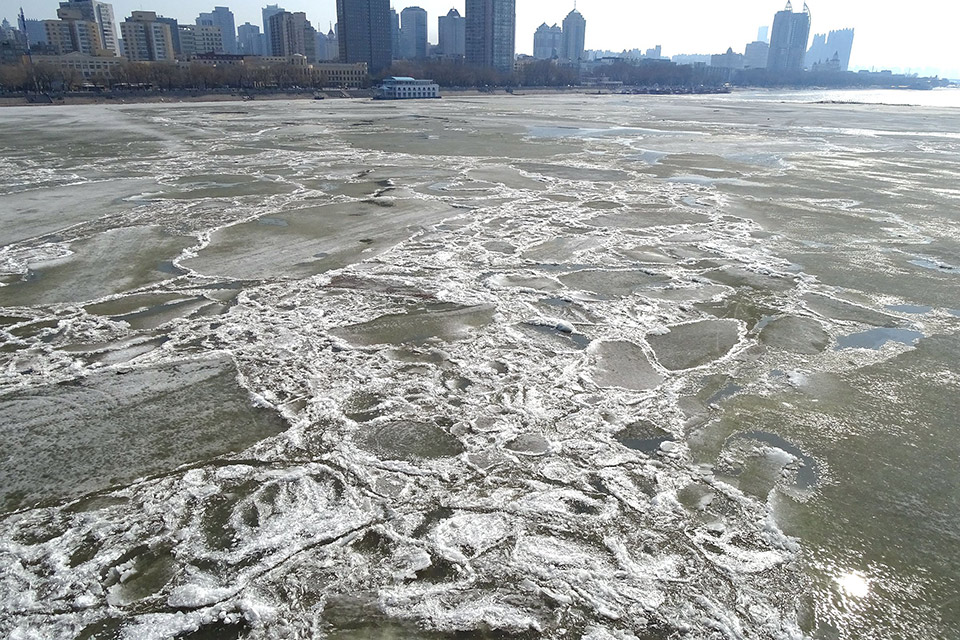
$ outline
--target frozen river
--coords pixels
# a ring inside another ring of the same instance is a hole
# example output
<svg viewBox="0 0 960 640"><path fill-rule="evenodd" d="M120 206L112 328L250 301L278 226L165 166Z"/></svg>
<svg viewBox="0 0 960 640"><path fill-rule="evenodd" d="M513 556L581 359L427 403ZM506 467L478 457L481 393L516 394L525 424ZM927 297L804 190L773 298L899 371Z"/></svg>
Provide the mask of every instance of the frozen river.
<svg viewBox="0 0 960 640"><path fill-rule="evenodd" d="M397 103L350 100L0 109L0 636L12 638L295 638L366 639L543 638L601 640L689 638L949 638L960 634L960 111L943 93L920 94L925 106L909 106L911 93L740 94L696 97L508 96Z"/></svg>

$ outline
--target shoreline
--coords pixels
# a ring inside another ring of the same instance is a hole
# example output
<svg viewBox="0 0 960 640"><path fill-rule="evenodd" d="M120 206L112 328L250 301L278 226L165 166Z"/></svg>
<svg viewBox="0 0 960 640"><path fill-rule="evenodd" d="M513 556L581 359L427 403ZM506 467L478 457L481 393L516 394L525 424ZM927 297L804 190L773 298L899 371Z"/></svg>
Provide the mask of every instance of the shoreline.
<svg viewBox="0 0 960 640"><path fill-rule="evenodd" d="M327 90L254 93L235 91L173 91L152 93L108 94L79 93L73 94L40 94L0 95L0 107L153 104L207 103L216 102L248 102L327 99L342 100L372 98L373 90L351 89L325 89ZM597 87L531 87L513 89L443 88L441 98L498 96L559 95L623 95L646 96L707 95L723 95L766 89L754 87L733 87L699 91L647 91L639 89L613 89ZM791 91L815 93L825 91L904 91L902 88L865 89L856 87L834 89L818 88L798 88ZM826 100L817 104L851 104L846 101Z"/></svg>

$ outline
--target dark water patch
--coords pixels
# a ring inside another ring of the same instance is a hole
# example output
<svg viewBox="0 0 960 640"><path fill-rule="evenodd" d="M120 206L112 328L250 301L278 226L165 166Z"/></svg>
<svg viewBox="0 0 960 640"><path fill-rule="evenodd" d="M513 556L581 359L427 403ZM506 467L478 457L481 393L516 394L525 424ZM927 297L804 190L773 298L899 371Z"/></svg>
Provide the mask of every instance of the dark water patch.
<svg viewBox="0 0 960 640"><path fill-rule="evenodd" d="M101 316L114 318L129 315L134 315L138 313L161 308L166 304L187 300L188 296L172 293L152 294L138 294L120 297L108 301L86 305L83 309L88 313Z"/></svg>
<svg viewBox="0 0 960 640"><path fill-rule="evenodd" d="M420 459L434 459L454 457L465 451L459 440L433 423L408 421L397 421L376 425L369 424L362 426L355 437L358 446L384 459L405 460L412 461Z"/></svg>
<svg viewBox="0 0 960 640"><path fill-rule="evenodd" d="M21 323L31 319L32 318L26 317L20 317L14 316L0 315L0 327L6 327Z"/></svg>
<svg viewBox="0 0 960 640"><path fill-rule="evenodd" d="M728 382L727 384L707 398L705 405L709 406L719 404L733 397L738 393L743 390L743 387L733 382Z"/></svg>
<svg viewBox="0 0 960 640"><path fill-rule="evenodd" d="M462 571L458 565L437 554L430 554L430 565L415 572L417 581L425 583L435 583L450 582L462 576Z"/></svg>
<svg viewBox="0 0 960 640"><path fill-rule="evenodd" d="M200 514L200 526L207 544L211 549L221 551L229 549L235 545L239 537L236 530L231 521L234 513L240 513L242 521L248 526L253 527L257 526L256 517L256 511L241 513L241 506L241 502L256 491L258 485L251 480L238 485L221 487L219 491L207 499L199 510Z"/></svg>
<svg viewBox="0 0 960 640"><path fill-rule="evenodd" d="M885 308L892 311L903 313L919 315L930 313L933 309L932 307L920 305L900 304L902 305L887 305Z"/></svg>
<svg viewBox="0 0 960 640"><path fill-rule="evenodd" d="M642 420L631 424L615 434L615 439L624 446L631 449L652 455L658 452L664 442L673 441L673 435L649 421Z"/></svg>
<svg viewBox="0 0 960 640"><path fill-rule="evenodd" d="M106 542L91 534L88 534L73 551L69 556L68 563L71 568L75 568L95 558Z"/></svg>
<svg viewBox="0 0 960 640"><path fill-rule="evenodd" d="M33 322L8 330L8 333L18 338L25 339L39 337L47 334L52 330L57 329L59 325L59 320L55 319L46 319Z"/></svg>
<svg viewBox="0 0 960 640"><path fill-rule="evenodd" d="M895 342L908 345L914 345L925 335L921 332L908 329L884 328L878 328L839 337L837 341L836 350L856 348L879 350L888 342Z"/></svg>
<svg viewBox="0 0 960 640"><path fill-rule="evenodd" d="M668 333L659 335L648 334L647 339L653 349L660 364L668 369L676 371L700 366L716 360L726 355L737 343L739 338L737 322L730 320L705 320L688 324L670 326Z"/></svg>
<svg viewBox="0 0 960 640"><path fill-rule="evenodd" d="M763 431L750 431L734 434L733 439L748 439L755 440L782 450L800 460L803 464L797 469L796 478L796 485L802 489L812 489L819 483L819 466L816 460L805 453L798 447L777 434Z"/></svg>
<svg viewBox="0 0 960 640"><path fill-rule="evenodd" d="M111 372L87 376L68 385L51 385L10 393L0 398L0 447L5 453L4 465L0 468L0 496L3 510L79 496L129 482L137 478L237 451L285 430L286 422L272 411L254 408L246 391L237 385L235 367L227 360L204 360L140 369L121 375Z"/></svg>
<svg viewBox="0 0 960 640"><path fill-rule="evenodd" d="M109 618L90 624L83 628L76 637L75 640L119 640L124 637L124 619L118 618Z"/></svg>
<svg viewBox="0 0 960 640"><path fill-rule="evenodd" d="M494 305L485 305L466 307L450 304L438 304L412 308L406 313L385 315L368 322L334 329L331 333L340 337L355 345L364 346L383 344L412 344L420 346L433 341L454 342L471 338L493 321Z"/></svg>
<svg viewBox="0 0 960 640"><path fill-rule="evenodd" d="M248 636L252 629L246 621L238 615L236 623L231 623L224 621L218 621L203 625L195 631L186 632L175 636L176 640L239 640Z"/></svg>
<svg viewBox="0 0 960 640"><path fill-rule="evenodd" d="M156 266L156 271L167 274L177 276L185 274L189 272L175 265L173 261L159 261Z"/></svg>
<svg viewBox="0 0 960 640"><path fill-rule="evenodd" d="M135 329L142 330L153 329L173 320L185 317L205 306L212 305L220 306L204 298L197 297L158 305L136 312L119 316L112 316L112 320L125 322Z"/></svg>

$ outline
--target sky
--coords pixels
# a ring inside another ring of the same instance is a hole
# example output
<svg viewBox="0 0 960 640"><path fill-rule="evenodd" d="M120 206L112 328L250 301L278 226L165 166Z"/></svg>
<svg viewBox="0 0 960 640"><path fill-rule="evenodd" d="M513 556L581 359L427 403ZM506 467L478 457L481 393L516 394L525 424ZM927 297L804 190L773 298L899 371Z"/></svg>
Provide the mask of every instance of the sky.
<svg viewBox="0 0 960 640"><path fill-rule="evenodd" d="M577 8L587 20L586 48L617 51L636 48L645 49L661 45L666 56L684 53L723 53L729 46L740 53L756 36L758 27L772 24L774 13L784 8L785 0L738 0L724 3L713 0L675 0L671 2L642 2L638 0L578 0ZM889 69L960 78L960 49L956 30L960 24L960 3L944 0L915 0L911 2L884 0L809 0L812 18L811 35L852 26L856 31L850 68ZM215 4L232 8L238 25L246 22L261 25L261 8L267 4L278 4L289 11L304 11L316 28L326 30L336 19L336 0L209 0L163 0L113 0L114 12L119 22L133 10L152 10L191 24L200 11L210 11ZM517 53L532 53L533 33L541 23L558 24L573 7L574 0L517 0ZM27 18L54 19L59 0L0 0L0 18L7 17L12 23L22 3ZM415 3L429 12L430 42L437 42L437 17L456 7L464 15L464 0L393 0L392 5L397 11ZM795 0L798 11L804 0Z"/></svg>

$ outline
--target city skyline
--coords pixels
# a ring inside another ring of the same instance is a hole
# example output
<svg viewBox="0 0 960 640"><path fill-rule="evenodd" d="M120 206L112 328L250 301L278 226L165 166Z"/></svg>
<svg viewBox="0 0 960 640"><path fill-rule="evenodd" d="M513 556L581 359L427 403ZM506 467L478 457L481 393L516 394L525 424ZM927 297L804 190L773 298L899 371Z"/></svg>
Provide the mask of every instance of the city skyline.
<svg viewBox="0 0 960 640"><path fill-rule="evenodd" d="M586 48L616 51L663 46L663 55L723 53L729 47L743 53L745 45L755 39L758 27L772 25L774 14L786 4L779 0L745 0L737 5L736 13L720 3L697 0L666 7L627 6L608 0L578 3L578 9L587 20ZM919 0L909 10L891 2L855 0L838 6L813 0L811 4L812 23L810 35L854 27L857 35L849 68L870 68L938 74L947 77L960 78L960 64L952 48L952 27L960 18L959 6ZM237 26L249 22L262 27L261 9L275 2L290 12L303 11L318 30L326 31L330 22L336 22L336 0L292 0L285 2L257 0L213 0L209 5L185 0L113 0L113 9L119 24L135 10L147 10L191 24L200 12L211 12L215 6L228 6L234 13ZM516 53L533 54L533 34L540 23L559 24L573 7L573 2L558 5L541 0L525 0L517 5ZM60 0L0 0L0 15L14 23L22 3L27 18L54 19ZM464 16L464 0L413 0L390 3L398 12L407 6L420 6L428 12L428 42L437 44L437 18L455 7ZM692 13L699 17L691 22Z"/></svg>

